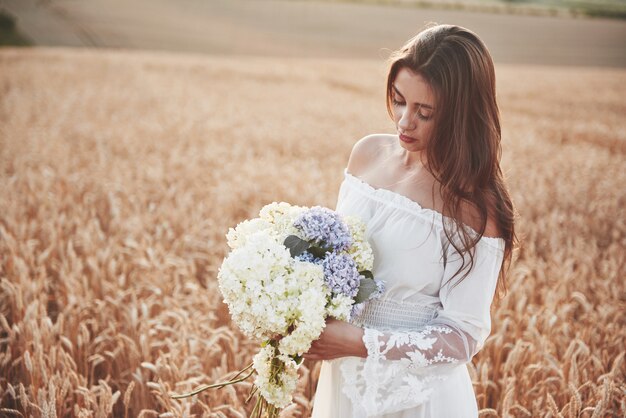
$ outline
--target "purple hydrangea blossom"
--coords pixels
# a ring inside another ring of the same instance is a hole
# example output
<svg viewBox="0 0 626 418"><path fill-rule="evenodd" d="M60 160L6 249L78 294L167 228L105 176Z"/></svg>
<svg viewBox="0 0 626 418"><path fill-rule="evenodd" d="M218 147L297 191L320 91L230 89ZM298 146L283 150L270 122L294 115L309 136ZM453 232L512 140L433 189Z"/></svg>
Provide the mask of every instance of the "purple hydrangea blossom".
<svg viewBox="0 0 626 418"><path fill-rule="evenodd" d="M356 304L352 306L349 318L350 320L354 318L359 317L362 313L365 306L364 302Z"/></svg>
<svg viewBox="0 0 626 418"><path fill-rule="evenodd" d="M384 292L386 288L385 282L381 280L375 280L375 283L378 291L371 295L370 299L377 298L381 296Z"/></svg>
<svg viewBox="0 0 626 418"><path fill-rule="evenodd" d="M324 259L317 258L312 254L307 251L305 251L299 255L295 257L296 260L316 264L321 264L323 260Z"/></svg>
<svg viewBox="0 0 626 418"><path fill-rule="evenodd" d="M341 251L348 249L352 243L352 237L348 227L342 220L338 213L325 207L315 206L304 212L295 219L294 226L300 230L306 240L313 240L327 248L331 246L334 250Z"/></svg>
<svg viewBox="0 0 626 418"><path fill-rule="evenodd" d="M358 292L359 288L361 275L359 273L355 262L350 255L333 252L329 252L321 263L324 269L324 276L326 283L334 294L342 293L349 297L354 298Z"/></svg>

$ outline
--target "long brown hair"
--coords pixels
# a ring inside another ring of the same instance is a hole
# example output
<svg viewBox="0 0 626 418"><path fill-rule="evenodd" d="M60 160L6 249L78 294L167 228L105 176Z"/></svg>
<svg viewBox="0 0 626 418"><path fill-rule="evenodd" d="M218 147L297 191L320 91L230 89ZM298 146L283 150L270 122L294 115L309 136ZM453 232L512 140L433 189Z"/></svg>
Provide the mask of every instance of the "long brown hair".
<svg viewBox="0 0 626 418"><path fill-rule="evenodd" d="M519 244L514 225L517 214L506 186L500 166L501 153L501 132L499 111L496 100L495 70L491 56L486 46L474 32L460 26L430 23L400 49L392 53L389 59L386 98L388 112L393 120L392 99L392 85L399 70L405 67L429 81L435 97L434 128L426 149L428 169L439 183L439 191L443 199L443 214L451 214L442 218L448 243L462 256L462 265L452 278L456 277L466 266L465 253L469 254L470 262L464 275L456 282L455 286L468 275L474 264L475 246L484 234L487 223L488 214L494 218L501 237L505 240L504 261L498 277L498 297L506 292L506 275L511 263L514 248ZM473 239L461 221L461 205L463 201L478 209L481 223L480 229ZM459 231L460 242L451 237ZM454 221L450 225L445 218L450 218Z"/></svg>

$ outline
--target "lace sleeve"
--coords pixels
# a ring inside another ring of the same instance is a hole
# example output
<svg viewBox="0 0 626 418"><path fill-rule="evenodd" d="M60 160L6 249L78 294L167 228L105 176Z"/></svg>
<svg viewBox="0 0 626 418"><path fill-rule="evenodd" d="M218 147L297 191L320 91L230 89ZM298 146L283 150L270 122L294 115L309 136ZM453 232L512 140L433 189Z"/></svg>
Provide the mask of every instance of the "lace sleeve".
<svg viewBox="0 0 626 418"><path fill-rule="evenodd" d="M453 288L453 283L448 280L462 264L460 256L449 256L439 294L441 307L433 317L421 325L408 329L392 330L381 327L364 326L363 340L368 354L366 359L348 358L340 366L344 379L344 393L352 400L354 415L363 417L395 412L416 406L426 401L432 391L432 381L445 379L448 371L457 366L468 362L481 348L491 329L490 308L503 258L502 243L494 239L493 243L481 243L476 247L475 264L466 278Z"/></svg>

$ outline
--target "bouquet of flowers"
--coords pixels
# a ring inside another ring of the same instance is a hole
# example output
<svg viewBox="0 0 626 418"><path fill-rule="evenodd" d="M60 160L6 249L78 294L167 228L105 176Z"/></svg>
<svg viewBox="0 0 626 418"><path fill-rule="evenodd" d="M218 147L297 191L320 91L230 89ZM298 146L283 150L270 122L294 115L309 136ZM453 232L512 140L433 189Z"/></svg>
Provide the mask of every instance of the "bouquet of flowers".
<svg viewBox="0 0 626 418"><path fill-rule="evenodd" d="M318 206L309 208L274 202L262 208L258 218L243 221L234 228L230 228L226 236L231 251L224 259L218 273L218 283L233 320L246 336L261 341L261 348L250 364L229 381L202 387L188 394L174 396L179 398L193 395L212 387L220 387L242 381L256 373L256 378L248 400L258 391L259 395L251 417L260 417L264 410L269 417L276 417L279 411L291 402L298 378L297 370L302 361L302 356L323 331L327 316L347 321L361 309L366 300L379 296L383 291L383 283L372 276L373 252L365 237L365 224L356 217L342 215L330 209Z"/></svg>

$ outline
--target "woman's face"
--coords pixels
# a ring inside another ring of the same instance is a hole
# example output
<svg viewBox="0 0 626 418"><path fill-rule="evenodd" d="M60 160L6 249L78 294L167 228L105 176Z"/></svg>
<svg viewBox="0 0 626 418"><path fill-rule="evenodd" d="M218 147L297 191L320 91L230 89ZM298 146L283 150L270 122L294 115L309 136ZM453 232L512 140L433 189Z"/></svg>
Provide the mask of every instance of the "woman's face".
<svg viewBox="0 0 626 418"><path fill-rule="evenodd" d="M425 150L433 128L433 110L435 109L434 94L430 86L422 76L413 72L404 66L398 72L392 86L392 99L394 119L401 146L412 153Z"/></svg>

